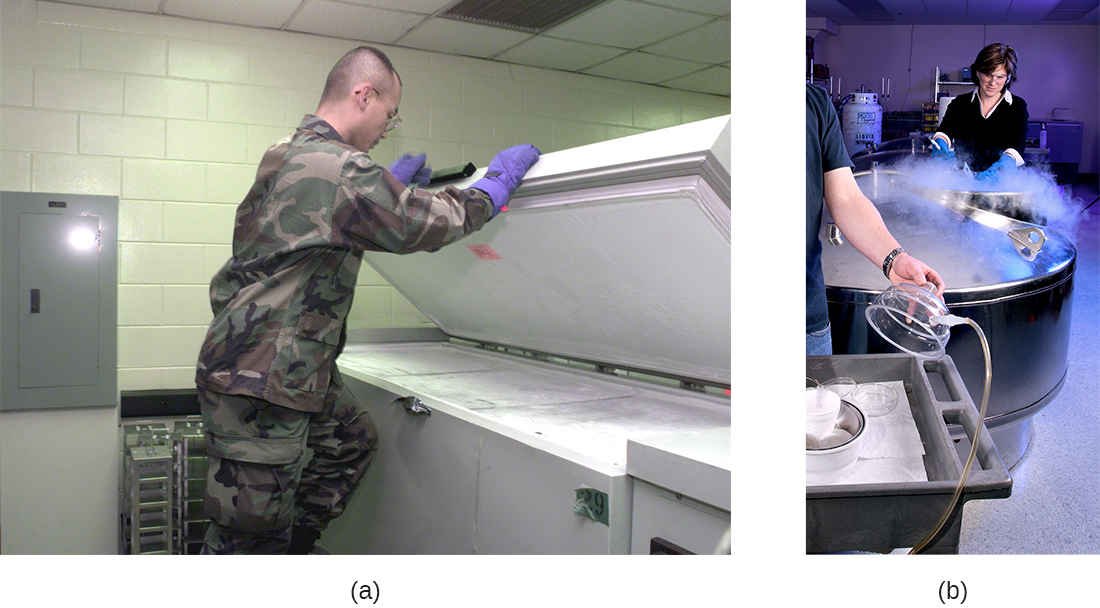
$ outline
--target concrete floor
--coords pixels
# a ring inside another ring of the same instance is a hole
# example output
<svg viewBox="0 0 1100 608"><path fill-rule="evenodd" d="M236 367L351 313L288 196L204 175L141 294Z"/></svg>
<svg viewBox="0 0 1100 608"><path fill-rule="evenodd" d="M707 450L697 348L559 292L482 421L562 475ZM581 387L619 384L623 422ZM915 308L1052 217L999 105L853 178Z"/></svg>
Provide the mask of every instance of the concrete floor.
<svg viewBox="0 0 1100 608"><path fill-rule="evenodd" d="M1031 441L1025 456L1010 470L1013 480L1012 496L1008 499L972 501L965 504L960 539L960 554L1100 554L1100 448L1100 317L1100 201L1089 208L1076 228L1077 264L1074 279L1073 314L1067 378L1059 395L1032 419ZM1086 206L1098 198L1095 176L1073 187L1073 195Z"/></svg>

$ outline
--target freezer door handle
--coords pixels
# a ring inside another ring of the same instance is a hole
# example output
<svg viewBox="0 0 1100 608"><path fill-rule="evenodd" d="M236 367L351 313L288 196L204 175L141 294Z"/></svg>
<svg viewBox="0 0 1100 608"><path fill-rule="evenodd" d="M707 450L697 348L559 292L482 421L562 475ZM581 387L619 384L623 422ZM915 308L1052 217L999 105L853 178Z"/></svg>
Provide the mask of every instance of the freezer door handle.
<svg viewBox="0 0 1100 608"><path fill-rule="evenodd" d="M408 414L414 416L431 416L431 410L418 398L414 396L406 396L408 397L399 398L394 400L394 405L399 404L403 406Z"/></svg>

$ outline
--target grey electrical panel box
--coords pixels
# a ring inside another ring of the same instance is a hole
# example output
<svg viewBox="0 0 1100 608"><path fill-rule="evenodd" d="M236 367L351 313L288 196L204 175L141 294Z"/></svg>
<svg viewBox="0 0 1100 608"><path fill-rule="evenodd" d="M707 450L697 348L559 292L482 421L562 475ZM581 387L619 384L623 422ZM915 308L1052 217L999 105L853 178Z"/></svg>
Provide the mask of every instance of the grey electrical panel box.
<svg viewBox="0 0 1100 608"><path fill-rule="evenodd" d="M117 296L118 258L117 247L118 197L108 196L31 193L0 191L0 343L0 410L117 406Z"/></svg>

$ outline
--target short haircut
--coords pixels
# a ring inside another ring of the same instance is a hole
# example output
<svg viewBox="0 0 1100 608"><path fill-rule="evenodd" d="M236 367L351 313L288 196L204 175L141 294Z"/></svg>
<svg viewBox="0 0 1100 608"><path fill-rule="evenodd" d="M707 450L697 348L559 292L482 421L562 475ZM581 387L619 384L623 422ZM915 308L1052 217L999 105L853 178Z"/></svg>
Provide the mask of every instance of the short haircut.
<svg viewBox="0 0 1100 608"><path fill-rule="evenodd" d="M971 76L974 84L980 85L978 73L983 72L988 74L1002 64L1009 77L1006 81L1004 87L1006 91L1017 78L1017 55L1014 49L1002 43L994 43L986 46L980 51L971 67Z"/></svg>
<svg viewBox="0 0 1100 608"><path fill-rule="evenodd" d="M334 102L345 97L351 93L355 85L368 81L380 93L387 93L395 77L400 84L400 77L389 58L379 49L369 46L360 46L348 52L338 60L329 73L321 98L321 103Z"/></svg>

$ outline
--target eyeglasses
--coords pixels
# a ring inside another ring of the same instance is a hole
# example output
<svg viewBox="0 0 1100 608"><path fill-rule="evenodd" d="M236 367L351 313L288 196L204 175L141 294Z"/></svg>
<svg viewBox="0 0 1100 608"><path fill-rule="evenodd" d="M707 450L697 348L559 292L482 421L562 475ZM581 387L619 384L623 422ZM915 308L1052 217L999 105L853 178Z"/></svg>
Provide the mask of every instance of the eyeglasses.
<svg viewBox="0 0 1100 608"><path fill-rule="evenodd" d="M379 100L387 107L389 116L383 130L387 132L391 131L403 122L395 109L386 102L378 90L374 88L374 92L378 93Z"/></svg>
<svg viewBox="0 0 1100 608"><path fill-rule="evenodd" d="M991 74L984 72L978 72L981 77L986 80L992 80L997 83L1002 83L1006 81L1009 75L1003 74Z"/></svg>

